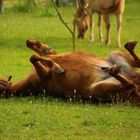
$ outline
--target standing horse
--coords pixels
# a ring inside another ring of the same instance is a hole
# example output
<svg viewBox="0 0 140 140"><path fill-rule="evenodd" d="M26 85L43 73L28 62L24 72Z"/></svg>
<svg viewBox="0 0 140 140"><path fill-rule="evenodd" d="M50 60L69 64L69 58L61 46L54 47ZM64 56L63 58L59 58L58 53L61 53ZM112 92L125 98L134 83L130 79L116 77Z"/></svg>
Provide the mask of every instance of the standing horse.
<svg viewBox="0 0 140 140"><path fill-rule="evenodd" d="M99 19L98 23L99 29L99 38L102 42L103 39L101 27L101 23L102 15L103 15L106 27L106 37L105 44L108 45L110 44L110 14L115 14L117 19L117 29L118 33L117 38L117 47L120 47L120 37L122 22L122 16L124 11L125 1L126 0L76 0L78 1L78 5L76 15L76 19L75 21L77 26L78 32L78 37L80 38L84 38L85 33L88 28L90 28L90 41L94 41L93 30L94 22L93 24L92 16L94 13L98 13L99 15Z"/></svg>

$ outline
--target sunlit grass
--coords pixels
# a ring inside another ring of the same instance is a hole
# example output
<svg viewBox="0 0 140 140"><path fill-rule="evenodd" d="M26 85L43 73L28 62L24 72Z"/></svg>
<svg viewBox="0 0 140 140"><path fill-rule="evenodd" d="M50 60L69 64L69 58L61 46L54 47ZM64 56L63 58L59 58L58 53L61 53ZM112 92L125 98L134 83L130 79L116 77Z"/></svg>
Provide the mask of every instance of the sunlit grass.
<svg viewBox="0 0 140 140"><path fill-rule="evenodd" d="M0 108L1 112L0 113L0 133L2 137L12 139L25 139L25 140L29 138L34 139L94 139L115 139L113 140L122 139L134 139L139 140L140 124L140 119L139 117L140 113L139 108L117 105L119 106L113 105L104 106L102 105L95 105L78 103L69 101L67 102L60 100L48 98L47 99L23 98L18 99L12 99L7 102L7 100L1 100L1 104L4 104Z"/></svg>

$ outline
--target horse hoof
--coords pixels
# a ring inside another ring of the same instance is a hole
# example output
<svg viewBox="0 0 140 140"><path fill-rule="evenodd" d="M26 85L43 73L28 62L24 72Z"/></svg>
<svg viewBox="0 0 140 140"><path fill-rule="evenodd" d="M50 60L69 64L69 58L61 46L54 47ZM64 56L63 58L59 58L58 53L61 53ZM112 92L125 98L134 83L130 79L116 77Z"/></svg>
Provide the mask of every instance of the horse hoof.
<svg viewBox="0 0 140 140"><path fill-rule="evenodd" d="M118 43L117 48L121 48L121 45L119 44Z"/></svg>
<svg viewBox="0 0 140 140"><path fill-rule="evenodd" d="M103 39L99 39L100 42L103 42L105 40Z"/></svg>
<svg viewBox="0 0 140 140"><path fill-rule="evenodd" d="M135 50L134 49L137 43L137 41L129 41L131 42L127 42L124 46L126 50L127 49L129 51Z"/></svg>
<svg viewBox="0 0 140 140"><path fill-rule="evenodd" d="M90 39L89 41L90 43L94 42L94 39Z"/></svg>
<svg viewBox="0 0 140 140"><path fill-rule="evenodd" d="M30 58L30 62L34 64L35 63L36 63L39 57L40 56L34 55L33 54Z"/></svg>
<svg viewBox="0 0 140 140"><path fill-rule="evenodd" d="M64 73L64 69L60 67L55 68L53 71L55 72L53 73L59 74Z"/></svg>

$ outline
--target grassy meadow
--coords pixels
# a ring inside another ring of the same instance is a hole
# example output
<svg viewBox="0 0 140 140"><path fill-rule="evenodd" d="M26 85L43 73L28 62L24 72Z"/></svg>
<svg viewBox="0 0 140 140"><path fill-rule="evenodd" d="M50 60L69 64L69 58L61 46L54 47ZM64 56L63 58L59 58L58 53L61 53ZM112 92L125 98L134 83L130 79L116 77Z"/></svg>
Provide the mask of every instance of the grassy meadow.
<svg viewBox="0 0 140 140"><path fill-rule="evenodd" d="M50 97L45 98L25 97L27 98L22 98L0 99L0 140L48 140L52 139L61 140L65 139L76 140L109 140L107 139L116 140L140 140L140 109L129 105L119 104L106 105L102 104L98 105L88 103L87 105L79 102L70 101L66 101L58 99L54 99ZM30 71L32 67L29 61L30 57L34 52L26 47L25 42L28 39L32 39L39 40L50 45L53 48L60 53L63 53L68 51L72 51L72 44L71 35L59 20L55 11L51 6L46 8L39 6L38 8L25 11L20 6L16 5L14 6L5 8L4 14L0 15L0 76L7 77L12 74L13 78L12 81L15 82L25 77ZM134 1L128 0L123 18L123 23L121 37L122 49L124 43L130 40L136 40L140 43L140 15L139 11L140 7L140 2L135 0ZM104 43L99 43L98 38L97 15L95 15L95 43L89 43L88 41L89 33L87 32L85 40L76 40L76 50L88 51L102 57L106 58L110 52L116 49L116 19L113 15L111 18L111 43L109 47L105 47ZM74 8L70 7L61 7L60 12L70 27L72 27L72 21L74 12ZM136 51L140 55L140 44L138 43ZM105 37L105 30L103 24L103 31Z"/></svg>

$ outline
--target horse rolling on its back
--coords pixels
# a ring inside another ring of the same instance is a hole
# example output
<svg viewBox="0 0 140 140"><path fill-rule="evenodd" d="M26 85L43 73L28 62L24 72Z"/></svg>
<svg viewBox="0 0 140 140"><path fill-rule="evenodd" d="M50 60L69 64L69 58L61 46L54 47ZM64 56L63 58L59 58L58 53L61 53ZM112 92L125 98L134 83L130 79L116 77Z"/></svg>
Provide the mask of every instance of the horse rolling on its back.
<svg viewBox="0 0 140 140"><path fill-rule="evenodd" d="M37 95L40 93L44 93L44 90L51 95L58 97L69 97L85 101L90 100L94 101L111 102L112 99L117 100L118 98L123 101L129 101L133 103L140 103L139 87L140 79L140 74L136 71L135 67L140 67L140 60L134 52L134 48L137 42L130 42L125 45L125 47L129 52L123 51L116 51L112 52L107 60L100 58L88 53L82 52L74 52L59 54L52 49L51 49L46 45L42 43L37 41L27 40L27 46L39 54L37 55L31 55L30 61L33 65L33 69L29 75L22 80L16 83L15 84L1 78L0 83L0 93L9 96L26 96L31 93Z"/></svg>

